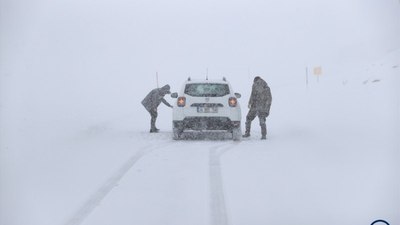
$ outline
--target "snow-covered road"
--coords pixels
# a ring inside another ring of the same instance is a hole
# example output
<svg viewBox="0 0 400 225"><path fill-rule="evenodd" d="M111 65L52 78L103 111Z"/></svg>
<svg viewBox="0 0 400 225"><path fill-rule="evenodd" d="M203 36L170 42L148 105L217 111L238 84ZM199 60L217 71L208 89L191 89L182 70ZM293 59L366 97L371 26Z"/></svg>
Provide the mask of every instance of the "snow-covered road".
<svg viewBox="0 0 400 225"><path fill-rule="evenodd" d="M152 144L138 148L131 158L125 162L99 187L67 221L66 225L91 224L108 224L114 222L124 223L157 224L163 223L172 224L229 224L224 198L223 177L221 169L220 158L226 151L240 146L239 142L226 141L196 140L188 140L189 143L181 143L169 140L171 133L154 134ZM215 139L214 135L209 137Z"/></svg>
<svg viewBox="0 0 400 225"><path fill-rule="evenodd" d="M160 146L154 145L149 145L141 148L122 165L120 169L119 169L114 173L111 176L104 184L100 186L96 192L91 195L88 199L70 219L68 220L67 225L78 225L82 223L82 221L86 219L90 214L101 202L118 183L123 177L135 164L139 160L144 156L150 152L154 150L159 150L168 146L168 144L161 144Z"/></svg>

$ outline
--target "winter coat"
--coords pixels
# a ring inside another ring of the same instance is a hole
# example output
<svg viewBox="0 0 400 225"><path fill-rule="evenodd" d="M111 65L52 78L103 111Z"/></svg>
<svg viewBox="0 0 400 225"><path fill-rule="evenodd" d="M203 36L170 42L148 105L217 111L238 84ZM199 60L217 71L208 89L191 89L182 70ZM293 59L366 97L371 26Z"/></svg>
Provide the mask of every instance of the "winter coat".
<svg viewBox="0 0 400 225"><path fill-rule="evenodd" d="M270 89L268 85L262 78L259 79L253 83L251 97L250 95L249 105L250 109L259 111L260 112L266 112L268 115L269 113L272 101L272 97Z"/></svg>
<svg viewBox="0 0 400 225"><path fill-rule="evenodd" d="M161 88L157 88L152 90L141 102L146 109L148 111L152 111L157 110L157 108L160 104L162 102L169 107L172 107L164 98L165 95L171 93L170 90L170 86L168 85L166 85Z"/></svg>

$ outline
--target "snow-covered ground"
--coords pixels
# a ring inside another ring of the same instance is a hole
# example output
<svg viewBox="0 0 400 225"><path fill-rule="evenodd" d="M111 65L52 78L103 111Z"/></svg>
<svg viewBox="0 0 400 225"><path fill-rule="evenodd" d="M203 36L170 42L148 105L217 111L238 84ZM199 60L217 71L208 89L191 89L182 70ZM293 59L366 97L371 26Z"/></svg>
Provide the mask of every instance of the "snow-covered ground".
<svg viewBox="0 0 400 225"><path fill-rule="evenodd" d="M194 75L171 69L182 66L175 60L154 56L123 50L139 48L122 34L133 24L135 29L144 30L143 25L156 26L157 19L130 24L114 23L127 17L126 11L116 12L97 5L86 14L90 1L85 1L78 8L68 8L69 3L55 8L54 3L18 5L12 1L3 1L3 6L17 14L9 15L4 11L1 18L33 18L32 21L16 20L21 25L30 24L20 30L9 21L0 20L0 25L8 32L1 35L0 73L0 225L105 225L114 224L167 225L254 225L271 224L294 225L368 225L378 219L387 220L391 225L400 223L400 85L400 49L384 51L378 46L371 46L371 56L354 50L346 56L330 58L320 54L327 65L318 81L310 69L308 85L306 85L301 48L289 49L298 45L283 39L266 40L273 44L264 47L285 46L295 54L285 59L286 54L269 56L256 50L262 42L257 39L254 46L240 42L243 48L234 48L244 55L236 59L229 50L230 42L223 43L216 37L216 46L219 42L226 52L212 57L214 67L210 68L210 77L219 78L219 71L230 70L226 76L236 91L242 94L240 101L244 120L253 75L261 75L270 85L273 97L271 113L267 120L268 140L262 142L257 118L253 123L252 136L237 143L223 135L205 134L192 139L177 141L172 140L171 127L171 110L161 104L158 122L161 132L157 134L148 133L150 117L139 102L154 86L154 73L145 70L159 66L165 69L159 72L161 85L169 82L174 92L178 90L187 76L199 77L203 75L197 67L203 53L189 58L181 48L172 58L181 57L186 69L194 67ZM227 22L218 17L193 22L208 26L220 36L218 29L214 30L212 20ZM238 63L251 55L247 48L257 54L251 68ZM262 65L265 57L282 61L280 65ZM199 6L188 12L209 12L209 7ZM228 57L219 68L215 66L219 56ZM196 49L205 49L212 40L206 35L206 42ZM335 53L335 43L325 49L330 53ZM122 1L113 9L132 4ZM96 26L97 22L111 29L111 34L100 26ZM97 17L96 10L103 12L105 17ZM163 53L175 50L164 46ZM229 27L226 32L235 33L234 27ZM138 9L147 4L137 1ZM140 33L138 39L146 37L147 33ZM346 8L345 0L338 9ZM152 39L140 43L156 43ZM256 6L242 10L257 10ZM106 22L99 18L114 18ZM247 40L248 36L241 36L239 40ZM359 53L357 60L349 60ZM381 30L390 30L391 24ZM114 44L102 46L111 40ZM299 10L309 11L300 5ZM250 35L254 30L246 28ZM199 40L189 36L187 40ZM49 12L44 6L54 9Z"/></svg>
<svg viewBox="0 0 400 225"><path fill-rule="evenodd" d="M11 125L18 120L6 121L7 132L3 133L2 151L2 192L2 203L8 204L2 210L1 224L7 225L22 224L59 225L155 224L210 224L214 225L235 224L370 224L374 219L383 218L394 224L399 224L400 195L399 134L399 77L400 51L395 51L382 61L374 64L363 74L356 74L344 83L337 79L320 79L319 83L313 82L308 88L304 85L271 86L274 102L268 122L269 136L267 141L261 141L257 121L253 122L253 134L249 140L234 142L228 139L218 140L209 135L194 140L172 141L169 123L160 123L161 133L152 135L147 132L147 116L142 123L134 120L134 113L123 112L105 121L95 120L77 125L69 122L51 121L44 123L34 123L28 115L11 117L24 118L13 130ZM247 99L242 99L243 106Z"/></svg>

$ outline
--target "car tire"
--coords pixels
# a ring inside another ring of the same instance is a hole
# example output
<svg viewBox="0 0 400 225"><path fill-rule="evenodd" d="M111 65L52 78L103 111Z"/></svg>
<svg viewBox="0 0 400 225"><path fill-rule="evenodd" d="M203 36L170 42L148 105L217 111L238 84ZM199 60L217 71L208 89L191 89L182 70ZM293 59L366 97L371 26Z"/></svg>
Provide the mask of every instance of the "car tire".
<svg viewBox="0 0 400 225"><path fill-rule="evenodd" d="M234 128L232 131L232 139L235 141L240 141L242 136L242 133L240 128Z"/></svg>
<svg viewBox="0 0 400 225"><path fill-rule="evenodd" d="M176 140L181 140L181 136L183 132L183 130L177 128L173 128L173 139Z"/></svg>

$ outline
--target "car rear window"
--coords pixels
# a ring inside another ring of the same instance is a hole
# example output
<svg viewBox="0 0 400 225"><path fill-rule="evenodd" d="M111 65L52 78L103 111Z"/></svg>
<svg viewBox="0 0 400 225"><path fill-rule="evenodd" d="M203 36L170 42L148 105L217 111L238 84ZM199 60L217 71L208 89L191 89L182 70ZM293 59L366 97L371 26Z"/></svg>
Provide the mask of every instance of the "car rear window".
<svg viewBox="0 0 400 225"><path fill-rule="evenodd" d="M209 83L193 83L191 84L186 84L185 90L184 93L191 96L196 97L221 97L229 94L229 87L227 84Z"/></svg>

